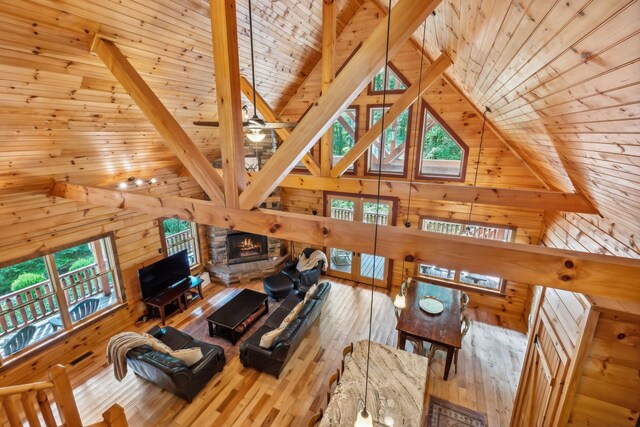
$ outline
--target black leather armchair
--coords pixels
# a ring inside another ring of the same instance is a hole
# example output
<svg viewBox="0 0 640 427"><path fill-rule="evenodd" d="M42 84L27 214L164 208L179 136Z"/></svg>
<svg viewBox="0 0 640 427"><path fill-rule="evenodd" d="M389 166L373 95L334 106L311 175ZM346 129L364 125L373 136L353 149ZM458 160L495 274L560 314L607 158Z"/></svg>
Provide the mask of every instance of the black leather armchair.
<svg viewBox="0 0 640 427"><path fill-rule="evenodd" d="M298 258L286 262L285 266L281 272L291 279L294 285L294 288L304 293L313 285L318 283L321 274L324 268L324 261L319 261L314 268L301 272L296 269ZM312 248L306 248L302 252L307 258L316 250Z"/></svg>
<svg viewBox="0 0 640 427"><path fill-rule="evenodd" d="M147 332L175 350L187 348L200 347L204 357L191 367L187 367L185 362L155 350L146 345L134 348L127 353L127 364L137 375L190 402L205 386L216 373L222 371L226 361L224 351L221 347L194 339L189 335L169 326L162 328L155 326Z"/></svg>

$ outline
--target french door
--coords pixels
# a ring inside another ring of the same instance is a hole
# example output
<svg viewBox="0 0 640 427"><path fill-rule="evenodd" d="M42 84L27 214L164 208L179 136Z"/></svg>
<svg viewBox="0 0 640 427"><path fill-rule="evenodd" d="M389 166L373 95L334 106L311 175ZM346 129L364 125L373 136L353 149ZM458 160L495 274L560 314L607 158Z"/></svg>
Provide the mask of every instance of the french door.
<svg viewBox="0 0 640 427"><path fill-rule="evenodd" d="M339 248L329 247L326 252L329 263L328 274L350 280L366 283L371 283L372 279L375 286L386 288L388 283L389 261L384 257L363 253L359 253ZM379 225L393 225L393 201L381 199L378 205L375 199L354 196L334 195L327 195L325 213L332 218L350 221L358 221L373 224L377 221ZM370 236L363 236L363 238L373 238Z"/></svg>

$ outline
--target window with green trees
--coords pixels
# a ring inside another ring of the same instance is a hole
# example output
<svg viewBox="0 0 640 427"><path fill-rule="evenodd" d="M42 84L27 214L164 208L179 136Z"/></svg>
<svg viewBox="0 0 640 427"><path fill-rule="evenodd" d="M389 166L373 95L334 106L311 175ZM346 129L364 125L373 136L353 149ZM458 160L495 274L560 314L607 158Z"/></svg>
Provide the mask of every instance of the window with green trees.
<svg viewBox="0 0 640 427"><path fill-rule="evenodd" d="M198 236L196 224L188 221L175 218L167 218L162 221L161 229L163 234L166 247L167 256L172 255L185 249L188 251L189 262L192 267L199 263Z"/></svg>
<svg viewBox="0 0 640 427"><path fill-rule="evenodd" d="M358 123L357 114L357 108L349 108L343 112L333 126L333 147L332 166L338 163L347 152L355 145L356 137L356 132ZM354 166L352 163L347 169L347 171L354 171Z"/></svg>
<svg viewBox="0 0 640 427"><path fill-rule="evenodd" d="M122 300L117 282L117 275L112 240L109 236L74 245L42 256L10 265L0 269L0 356L4 358L14 355L36 343L43 342L59 332L73 329L76 325L95 313L102 311Z"/></svg>
<svg viewBox="0 0 640 427"><path fill-rule="evenodd" d="M423 135L418 176L433 177L456 178L461 177L465 159L465 147L463 148L434 117L426 107L423 112L422 129L422 135Z"/></svg>
<svg viewBox="0 0 640 427"><path fill-rule="evenodd" d="M387 125L385 132L384 145L380 151L380 136L375 140L368 151L368 173L375 174L379 169L382 173L403 175L405 170L405 160L406 142L408 138L410 113L410 108L408 108L393 122ZM369 128L381 119L383 112L387 111L388 107L384 108L380 107L369 107Z"/></svg>
<svg viewBox="0 0 640 427"><path fill-rule="evenodd" d="M398 73L393 66L389 65L389 67L386 67L388 71L387 74L387 92L391 91L396 93L401 92L407 89L407 84L399 77ZM385 68L383 67L374 77L370 85L370 92L375 94L384 92L384 72Z"/></svg>

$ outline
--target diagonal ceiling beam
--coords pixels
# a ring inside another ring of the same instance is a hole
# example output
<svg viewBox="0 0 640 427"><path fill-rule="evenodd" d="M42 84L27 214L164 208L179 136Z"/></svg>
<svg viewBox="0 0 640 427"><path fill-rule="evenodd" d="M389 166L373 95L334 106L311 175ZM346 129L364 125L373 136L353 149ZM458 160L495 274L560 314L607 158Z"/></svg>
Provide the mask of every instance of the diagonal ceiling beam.
<svg viewBox="0 0 640 427"><path fill-rule="evenodd" d="M256 108L262 115L267 122L281 122L281 119L258 92L256 92ZM320 167L316 161L308 152L302 159L302 162L313 176L320 176ZM251 101L253 100L253 92L254 88L251 84L245 77L241 75L240 80L240 88L243 94ZM282 138L283 142L288 138L291 133L289 129L283 128L278 128L274 131Z"/></svg>
<svg viewBox="0 0 640 427"><path fill-rule="evenodd" d="M583 213L593 214L597 212L588 200L580 194L556 192L542 190L483 187L449 184L438 184L422 182L410 182L399 180L392 180L385 178L380 189L380 195L406 199L409 195L410 188L412 199L437 200L456 202L485 204L520 208ZM327 191L357 194L376 195L378 190L377 179L351 178L332 178L314 177L290 174L280 183L280 187L320 191Z"/></svg>
<svg viewBox="0 0 640 427"><path fill-rule="evenodd" d="M222 158L222 164L225 174L224 185L226 206L235 208L239 207L239 193L245 188L245 167L243 121L240 88L240 77L238 51L236 5L236 0L210 0L211 31L212 35L218 118L220 129L220 142Z"/></svg>
<svg viewBox="0 0 640 427"><path fill-rule="evenodd" d="M240 196L241 208L250 209L259 205L277 186L309 149L358 95L384 64L387 41L387 24L386 20L379 23L372 33L304 117L286 140L266 164L252 183ZM442 0L400 0L391 11L391 25L389 29L389 58L393 56L403 44Z"/></svg>
<svg viewBox="0 0 640 427"><path fill-rule="evenodd" d="M220 206L224 205L223 181L215 171L210 163L183 129L125 57L115 44L96 35L92 48L119 82L127 91L136 104L160 134L166 144L178 158L214 203Z"/></svg>
<svg viewBox="0 0 640 427"><path fill-rule="evenodd" d="M537 284L570 291L640 302L640 288L636 280L640 275L640 261L631 259L537 246L439 234L401 227L378 226L376 253L381 256L410 262L421 260L450 268L469 270L527 284ZM373 253L375 225L293 213L260 209L251 211L219 207L208 201L176 197L124 192L57 182L49 195L87 203L141 212L157 217L170 216L209 225L254 233L327 247L339 247L361 253Z"/></svg>
<svg viewBox="0 0 640 427"><path fill-rule="evenodd" d="M434 62L429 65L423 73L397 100L385 113L385 123L390 125L408 108L421 96L425 93L428 89L442 74L452 63L451 59L447 55L443 53ZM374 125L367 130L357 142L334 167L331 172L331 178L339 178L349 167L353 163L359 158L382 133L382 124L383 120L378 120Z"/></svg>

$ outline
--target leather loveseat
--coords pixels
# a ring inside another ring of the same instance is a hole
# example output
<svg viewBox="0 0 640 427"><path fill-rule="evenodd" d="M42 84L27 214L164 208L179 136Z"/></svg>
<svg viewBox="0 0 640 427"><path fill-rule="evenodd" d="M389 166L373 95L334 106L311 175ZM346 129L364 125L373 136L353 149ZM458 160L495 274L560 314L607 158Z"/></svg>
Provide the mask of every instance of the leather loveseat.
<svg viewBox="0 0 640 427"><path fill-rule="evenodd" d="M240 360L245 367L250 367L272 375L278 378L280 374L311 326L319 316L322 308L328 296L331 285L327 282L323 282L318 285L317 292L303 307L295 319L288 324L276 340L272 348L266 349L259 345L262 335L279 327L283 320L304 297L304 293L298 292L292 292L270 316L260 328L246 340L242 344L240 348Z"/></svg>
<svg viewBox="0 0 640 427"><path fill-rule="evenodd" d="M221 347L194 339L189 335L169 326L161 328L155 326L147 332L174 350L187 348L200 347L203 355L202 359L190 367L183 361L155 350L147 345L133 348L127 354L127 364L137 375L190 402L215 374L222 371L226 361L224 351Z"/></svg>

